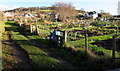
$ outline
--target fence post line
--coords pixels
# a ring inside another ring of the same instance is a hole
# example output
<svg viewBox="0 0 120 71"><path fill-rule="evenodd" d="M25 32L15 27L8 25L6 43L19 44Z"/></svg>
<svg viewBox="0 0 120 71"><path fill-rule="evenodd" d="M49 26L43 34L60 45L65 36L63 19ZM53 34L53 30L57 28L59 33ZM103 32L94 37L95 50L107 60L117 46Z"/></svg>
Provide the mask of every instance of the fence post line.
<svg viewBox="0 0 120 71"><path fill-rule="evenodd" d="M36 30L37 28L36 32L39 36L38 24L38 19L36 17L35 21L36 25Z"/></svg>
<svg viewBox="0 0 120 71"><path fill-rule="evenodd" d="M56 30L54 30L54 40L56 43L57 39L56 34Z"/></svg>
<svg viewBox="0 0 120 71"><path fill-rule="evenodd" d="M56 36L57 46L59 43L59 38L58 40L59 36L57 34Z"/></svg>
<svg viewBox="0 0 120 71"><path fill-rule="evenodd" d="M36 25L36 32L35 32L38 36L39 34L38 25Z"/></svg>
<svg viewBox="0 0 120 71"><path fill-rule="evenodd" d="M21 16L20 18L20 19L19 23L20 21L19 25L21 28L22 18Z"/></svg>
<svg viewBox="0 0 120 71"><path fill-rule="evenodd" d="M112 41L113 41L112 52L112 57L114 63L115 60L115 56L116 44L116 35L114 35Z"/></svg>
<svg viewBox="0 0 120 71"><path fill-rule="evenodd" d="M86 31L85 33L85 50L87 53L88 49L88 35Z"/></svg>
<svg viewBox="0 0 120 71"><path fill-rule="evenodd" d="M31 24L30 26L30 32L32 33L33 32L33 28Z"/></svg>
<svg viewBox="0 0 120 71"><path fill-rule="evenodd" d="M63 39L61 35L60 38L60 46L63 46Z"/></svg>
<svg viewBox="0 0 120 71"><path fill-rule="evenodd" d="M67 40L67 31L63 31L63 42L64 44Z"/></svg>
<svg viewBox="0 0 120 71"><path fill-rule="evenodd" d="M37 17L35 21L37 22L34 23L38 24L37 20L38 22Z"/></svg>
<svg viewBox="0 0 120 71"><path fill-rule="evenodd" d="M20 22L20 26L19 24L20 28L23 22L23 18L21 17Z"/></svg>

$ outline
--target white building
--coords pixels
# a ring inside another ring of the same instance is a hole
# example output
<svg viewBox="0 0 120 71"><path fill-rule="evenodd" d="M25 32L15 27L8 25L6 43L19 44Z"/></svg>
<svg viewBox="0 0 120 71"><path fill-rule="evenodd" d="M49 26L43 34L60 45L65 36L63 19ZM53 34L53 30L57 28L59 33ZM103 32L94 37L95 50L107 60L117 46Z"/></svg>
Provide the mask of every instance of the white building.
<svg viewBox="0 0 120 71"><path fill-rule="evenodd" d="M3 14L5 15L3 16L14 16L14 14L7 12Z"/></svg>

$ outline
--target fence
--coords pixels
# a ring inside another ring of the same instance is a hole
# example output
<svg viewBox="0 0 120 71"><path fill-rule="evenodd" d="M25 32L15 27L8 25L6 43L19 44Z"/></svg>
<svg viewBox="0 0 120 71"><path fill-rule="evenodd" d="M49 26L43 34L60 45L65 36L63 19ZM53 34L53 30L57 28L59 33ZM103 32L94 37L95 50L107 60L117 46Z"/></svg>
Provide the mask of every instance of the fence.
<svg viewBox="0 0 120 71"><path fill-rule="evenodd" d="M55 30L54 29L53 33L50 34L53 34L49 36L50 40L52 40L57 43L57 44L61 46L64 45L64 44L67 40L67 31ZM38 35L40 35L40 33L39 29L44 30L45 28L44 27L40 27L37 23L37 20L33 21L36 23L34 24L28 24L28 25L23 22L24 21L19 20L18 22L20 27L24 27L24 30L28 31L26 30L28 30L32 33L34 33ZM42 31L42 33L43 33L43 32Z"/></svg>
<svg viewBox="0 0 120 71"><path fill-rule="evenodd" d="M85 51L88 51L89 46L94 47L95 47L97 46L91 46L89 43L88 35L89 33L85 31L81 30L74 31L76 30L72 31L70 30L68 31L54 30L49 37L50 40L52 40L58 44L58 45L63 46L66 41L72 41L73 40L74 41L82 39L84 39L84 41L82 43L84 42ZM29 27L29 31L32 33L38 34L39 36L40 32L39 29L40 29L44 30L45 28L44 27L40 27L37 23L37 19L36 18L33 22L36 24L32 24L24 25L24 26ZM117 46L116 42L118 42L116 40L117 36L113 36L112 52L112 54L113 59L116 59L116 53L115 55L116 50L116 46ZM19 23L22 23L23 26L24 23L24 22L20 20ZM99 47L95 48L96 49L98 50L100 48L97 48ZM93 40L97 40L95 39L90 39ZM79 41L78 43L80 43Z"/></svg>
<svg viewBox="0 0 120 71"><path fill-rule="evenodd" d="M116 58L116 51L120 52L119 44L119 40L120 38L117 37L120 37L120 35L115 35L112 37L112 42L113 42L112 46L113 44L112 48L113 46L112 51L112 57L114 62L116 59L120 59L120 57L118 58Z"/></svg>

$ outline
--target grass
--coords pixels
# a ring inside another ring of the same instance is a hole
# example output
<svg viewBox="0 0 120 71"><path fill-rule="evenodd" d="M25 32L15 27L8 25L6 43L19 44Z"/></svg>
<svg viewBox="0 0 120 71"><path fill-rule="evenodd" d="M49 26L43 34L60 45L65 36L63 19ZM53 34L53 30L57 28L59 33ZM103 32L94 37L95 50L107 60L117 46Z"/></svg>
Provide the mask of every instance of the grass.
<svg viewBox="0 0 120 71"><path fill-rule="evenodd" d="M48 46L52 48L48 49L57 55L64 58L64 59L68 61L74 65L81 68L82 69L86 71L103 71L101 70L112 68L111 65L112 67L110 59L105 59L93 58L91 57L85 52L84 51L82 48L78 48L80 49L76 51L72 51L70 48L69 50L65 48L57 46L51 43L52 44L48 44L46 45L50 45ZM94 45L91 46L92 49L95 48L95 51L99 51L99 52L104 50L104 52L109 54L111 52L109 50L102 48L104 47L99 48L98 46ZM35 39L33 40L37 39L36 43L43 41L42 39L41 41L42 38L36 35L35 34L33 38L33 35L29 36L29 35L27 36L31 39ZM96 41L101 40L103 40L100 38L98 39L96 39ZM107 37L103 39L109 39L108 38L108 36L105 36ZM111 36L115 34L110 34L112 35L108 35ZM92 40L91 43L93 42ZM44 45L43 43L42 45Z"/></svg>
<svg viewBox="0 0 120 71"><path fill-rule="evenodd" d="M74 51L70 49L62 48L64 47L59 47L53 44L48 43L48 40L44 40L46 39L44 37L40 37L36 35L35 35L30 34L26 36L29 37L31 39L36 41L36 43L40 43L42 45L46 45L52 48L49 49L49 50L61 57L62 57L67 60L74 65L78 67L79 67L85 71L100 71L104 69L109 69L111 65L111 61L109 60L102 60L90 57L82 48L77 49L79 50ZM17 35L13 35L13 39L17 41L16 42L20 45L21 45L22 48L28 52L29 56L32 61L32 65L34 65L36 69L43 68L47 68L45 69L49 68L51 70L56 70L56 68L59 69L61 69L62 66L58 67L60 66L57 67L57 63L59 66L60 62L57 60L52 59L54 58L49 58L47 54L40 49L37 49L35 46L31 45L31 44L28 39L27 40L24 36L17 32L14 32L12 33ZM102 52L102 51L106 54L111 55L111 51L103 48L104 47L99 47L95 45L90 44L91 43L99 41L109 39L113 37L111 36L115 34L108 34L110 35L99 36L89 37L88 39L89 41L89 46L92 50ZM84 47L84 39L79 39L81 40L73 41L68 41L67 44L71 46L77 46ZM56 64L55 68L51 68L55 66L52 64ZM35 53L36 54L31 54L31 53ZM47 64L47 62L49 63L51 64ZM23 39L18 39L21 38ZM63 68L64 70L64 67Z"/></svg>
<svg viewBox="0 0 120 71"><path fill-rule="evenodd" d="M12 40L18 44L18 46L19 44L21 48L25 50L28 54L30 59L31 59L31 63L34 69L37 70L41 70L54 71L58 71L61 70L59 71L63 70L64 71L68 69L62 64L61 63L60 61L54 58L48 56L48 54L39 48L34 46L33 43L32 43L25 37L18 32L13 31L13 28L15 30L20 29L20 28L16 26L12 23L9 23L5 25L10 26L11 26L12 29L10 30L12 35L11 36Z"/></svg>
<svg viewBox="0 0 120 71"><path fill-rule="evenodd" d="M95 70L99 71L96 66L97 66L99 65L95 64L94 59L93 61L87 54L87 53L82 50L83 49L76 51L72 51L62 47L57 46L52 43L47 43L50 42L46 40L45 42L45 38L40 37L36 35L26 35L31 39L37 41L35 42L39 44L40 41L42 46L47 45L48 46L50 51L55 54L59 56L68 61L74 65L81 68L82 69L86 71L94 71L92 70L96 71ZM91 63L91 59L92 61Z"/></svg>
<svg viewBox="0 0 120 71"><path fill-rule="evenodd" d="M51 30L50 32L50 30L38 29L39 33L40 36L44 37L50 35Z"/></svg>
<svg viewBox="0 0 120 71"><path fill-rule="evenodd" d="M108 69L111 68L111 64L109 63L111 62L108 58L108 60L103 59L105 60L90 57L86 52L84 52L83 48L80 48L76 51L70 51L72 50L68 48L66 51L66 48L61 47L57 46L52 43L51 44L49 43L47 44L48 40L47 42L44 37L40 37L36 35L26 35L31 39L36 41L36 43L42 42L40 43L43 45L49 45L47 46L51 47L49 50L54 53L57 54L57 55L62 57L70 62L74 65L78 67L81 67L83 70L88 71L93 71L97 70L95 71L100 71L104 69ZM89 43L91 43L103 40L106 40L112 38L113 35L115 35L115 33L111 34L110 34L102 36L96 36L90 37L88 38L89 44L89 47L94 51L96 51L100 53L104 53L108 56L111 57L111 50L104 49L103 47L98 47L97 45L93 45ZM73 46L73 47L75 46L84 47L84 39L79 39L81 40L73 41L68 41L67 43L70 47ZM100 64L96 62L101 62ZM118 54L117 52L117 56L119 56ZM106 57L105 55L103 58ZM76 31L76 28L75 29Z"/></svg>
<svg viewBox="0 0 120 71"><path fill-rule="evenodd" d="M91 43L97 42L103 40L112 39L112 36L116 34L117 33L113 33L111 34L100 36L96 36L88 37L88 45L91 50L105 53L106 54L109 56L111 56L111 52L113 51L103 48L104 47L100 47L96 45L92 45ZM84 47L85 43L85 39L84 38L79 40L73 41L69 41L65 43L68 45L81 47ZM116 54L118 58L120 56L119 53L115 52L118 54ZM106 42L106 44L107 44L107 43Z"/></svg>
<svg viewBox="0 0 120 71"><path fill-rule="evenodd" d="M2 47L2 51L3 63L4 70L9 69L13 69L17 67L15 66L17 62L14 58L13 55L14 54L16 53L14 49L12 47L11 49L10 42L7 42L8 39L9 41L8 36L4 35L3 34L4 39L3 37ZM7 45L6 46L6 44L7 44Z"/></svg>
<svg viewBox="0 0 120 71"><path fill-rule="evenodd" d="M98 71L97 67L95 66L98 64L95 64L94 59L93 61L89 56L90 55L86 55L88 54L82 50L83 49L76 51L72 51L62 47L57 46L52 43L48 43L50 42L47 40L46 41L44 37L40 37L36 35L27 35L26 33L26 36L33 40L37 41L35 42L39 44L40 41L42 46L47 45L48 46L50 51L59 56L68 61L74 65L81 68L82 69L86 71L90 71L97 70ZM92 61L91 63L91 59Z"/></svg>
<svg viewBox="0 0 120 71"><path fill-rule="evenodd" d="M15 52L16 51L12 48L11 48L9 40L8 42L9 39L7 35L7 32L5 32L5 24L3 21L1 24L0 22L1 29L0 27L0 31L2 35L1 34L0 38L2 38L2 58L3 62L2 60L4 69L2 70L12 69L16 67L17 66L15 66L17 62L14 58L13 55Z"/></svg>

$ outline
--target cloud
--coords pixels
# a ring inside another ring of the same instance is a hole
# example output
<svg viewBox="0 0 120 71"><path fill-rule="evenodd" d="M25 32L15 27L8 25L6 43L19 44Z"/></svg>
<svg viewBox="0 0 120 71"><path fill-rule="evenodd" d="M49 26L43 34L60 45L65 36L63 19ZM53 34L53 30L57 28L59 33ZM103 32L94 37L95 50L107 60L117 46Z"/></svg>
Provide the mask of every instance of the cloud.
<svg viewBox="0 0 120 71"><path fill-rule="evenodd" d="M4 10L2 11L7 10L11 10L19 7L13 6L9 6L1 4L0 5L0 10Z"/></svg>

